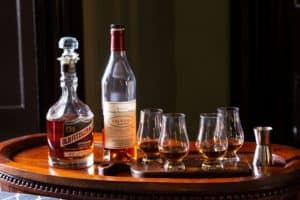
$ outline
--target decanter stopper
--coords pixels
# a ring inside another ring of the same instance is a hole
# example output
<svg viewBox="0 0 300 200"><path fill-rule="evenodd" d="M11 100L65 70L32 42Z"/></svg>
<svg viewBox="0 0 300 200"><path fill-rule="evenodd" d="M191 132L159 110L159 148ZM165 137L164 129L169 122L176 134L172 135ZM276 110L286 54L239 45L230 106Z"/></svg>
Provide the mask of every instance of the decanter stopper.
<svg viewBox="0 0 300 200"><path fill-rule="evenodd" d="M75 73L76 71L76 64L79 59L79 54L75 52L75 49L78 49L79 45L79 44L76 38L72 37L63 37L59 40L58 45L60 49L64 49L63 50L62 56L57 59L61 62L61 72L62 74L67 73Z"/></svg>
<svg viewBox="0 0 300 200"><path fill-rule="evenodd" d="M59 41L59 48L62 49L78 49L79 45L77 39L73 37L62 37Z"/></svg>

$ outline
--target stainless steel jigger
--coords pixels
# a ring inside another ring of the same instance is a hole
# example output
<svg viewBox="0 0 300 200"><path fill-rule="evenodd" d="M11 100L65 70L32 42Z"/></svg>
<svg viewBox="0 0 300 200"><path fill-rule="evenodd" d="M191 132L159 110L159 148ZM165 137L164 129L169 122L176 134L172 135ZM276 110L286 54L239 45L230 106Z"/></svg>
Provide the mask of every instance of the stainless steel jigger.
<svg viewBox="0 0 300 200"><path fill-rule="evenodd" d="M256 143L256 147L254 155L252 165L258 167L268 166L272 165L272 154L270 146L270 135L272 128L273 127L257 127L253 129L255 130L254 131Z"/></svg>

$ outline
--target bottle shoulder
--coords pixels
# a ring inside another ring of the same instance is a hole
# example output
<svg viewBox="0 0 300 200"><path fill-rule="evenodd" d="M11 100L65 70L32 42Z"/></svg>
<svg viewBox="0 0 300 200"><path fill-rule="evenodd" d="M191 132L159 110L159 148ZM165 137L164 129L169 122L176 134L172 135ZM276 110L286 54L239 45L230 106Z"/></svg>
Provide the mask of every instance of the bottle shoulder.
<svg viewBox="0 0 300 200"><path fill-rule="evenodd" d="M128 61L126 57L120 56L111 56L106 67L103 77L103 79L113 78L114 79L124 80L128 81L130 80L135 81L135 76Z"/></svg>
<svg viewBox="0 0 300 200"><path fill-rule="evenodd" d="M133 72L128 62L127 61L126 57L119 56L115 56L115 55L110 57L109 62L107 66L101 81L102 99L104 101L120 102L121 101L129 101L135 99L136 99L136 80Z"/></svg>
<svg viewBox="0 0 300 200"><path fill-rule="evenodd" d="M50 107L46 115L46 119L49 120L59 120L68 121L77 120L78 118L87 119L91 119L95 116L91 110L88 105L81 101L82 100L76 99L71 101L67 101L63 98L60 98L55 104Z"/></svg>

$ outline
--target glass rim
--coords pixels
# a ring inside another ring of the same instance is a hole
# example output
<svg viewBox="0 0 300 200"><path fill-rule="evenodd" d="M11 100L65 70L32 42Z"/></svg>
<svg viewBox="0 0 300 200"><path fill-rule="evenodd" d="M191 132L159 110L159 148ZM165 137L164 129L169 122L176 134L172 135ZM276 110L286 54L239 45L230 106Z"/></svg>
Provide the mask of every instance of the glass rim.
<svg viewBox="0 0 300 200"><path fill-rule="evenodd" d="M261 131L271 131L274 129L270 126L258 126L254 128L254 130Z"/></svg>
<svg viewBox="0 0 300 200"><path fill-rule="evenodd" d="M165 113L164 112L163 117L175 117L178 118L187 116L183 113L179 113L175 112L176 113Z"/></svg>
<svg viewBox="0 0 300 200"><path fill-rule="evenodd" d="M222 107L218 107L217 110L218 111L239 111L239 107L235 106L220 106Z"/></svg>
<svg viewBox="0 0 300 200"><path fill-rule="evenodd" d="M145 108L141 109L141 112L145 112L144 113L146 112L155 113L163 113L163 110L160 108L148 107L150 108Z"/></svg>
<svg viewBox="0 0 300 200"><path fill-rule="evenodd" d="M217 113L200 113L200 118L205 118L203 117L208 118L218 118L219 116L219 114Z"/></svg>

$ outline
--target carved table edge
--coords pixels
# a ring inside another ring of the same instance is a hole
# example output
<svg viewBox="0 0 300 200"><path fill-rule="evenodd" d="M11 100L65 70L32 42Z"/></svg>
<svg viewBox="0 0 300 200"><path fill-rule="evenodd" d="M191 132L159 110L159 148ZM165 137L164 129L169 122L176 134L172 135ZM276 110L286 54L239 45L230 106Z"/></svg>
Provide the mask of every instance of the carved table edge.
<svg viewBox="0 0 300 200"><path fill-rule="evenodd" d="M52 184L35 181L17 177L1 172L0 173L0 182L3 182L10 187L14 188L21 192L28 193L36 194L69 199L83 199L87 200L102 199L157 199L163 197L167 198L184 199L204 199L208 200L213 199L268 199L276 199L284 197L288 197L289 199L292 194L292 198L300 198L299 190L300 188L300 184L293 185L289 185L281 188L274 188L267 190L248 192L234 193L230 193L230 191L226 194L206 194L194 192L186 193L181 191L163 192L158 193L153 191L152 193L146 192L142 193L137 191L135 192L114 191L102 190L83 190L82 188L78 188Z"/></svg>

